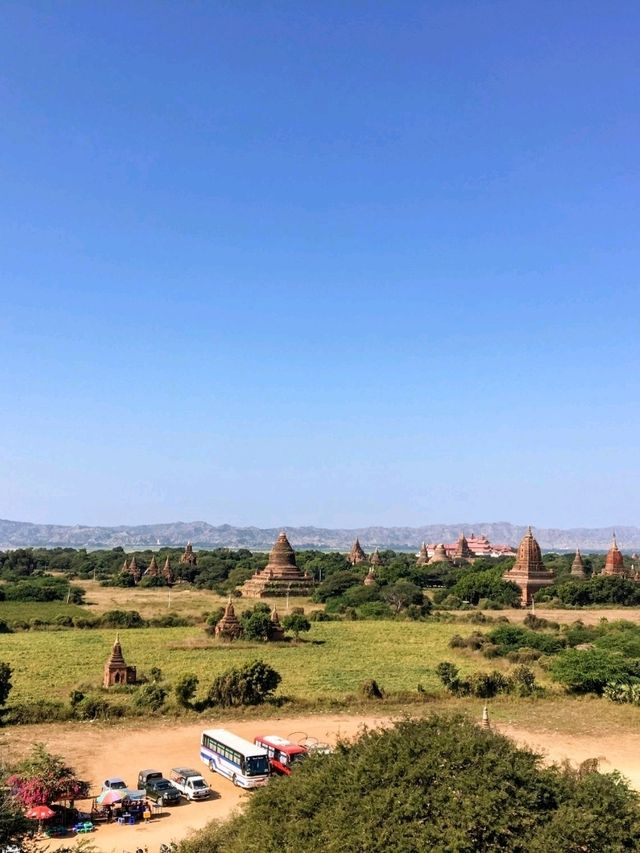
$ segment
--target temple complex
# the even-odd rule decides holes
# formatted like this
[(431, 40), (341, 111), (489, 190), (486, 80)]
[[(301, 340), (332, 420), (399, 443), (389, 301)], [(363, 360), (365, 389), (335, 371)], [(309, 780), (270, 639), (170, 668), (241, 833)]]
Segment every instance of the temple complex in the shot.
[(586, 574), (580, 550), (578, 547), (571, 567), (570, 575), (575, 578), (582, 579), (586, 578)]
[[(457, 553), (461, 545), (461, 538), (464, 536), (470, 556), (462, 558), (470, 560), (480, 557), (490, 557), (494, 558), (502, 556), (515, 556), (515, 552), (511, 546), (504, 544), (492, 544), (485, 535), (480, 535), (476, 536), (473, 532), (468, 538), (462, 534), (455, 543), (444, 543), (443, 546), (447, 555), (450, 559), (454, 559), (458, 558)], [(420, 555), (425, 548), (428, 557), (433, 556), (437, 544), (423, 544), (423, 548), (420, 549)]]
[(538, 590), (553, 583), (554, 575), (544, 567), (540, 548), (529, 527), (518, 548), (515, 565), (502, 576), (505, 581), (510, 581), (518, 585), (521, 591), (521, 603), (525, 606), (531, 603), (533, 597)]
[(109, 687), (136, 683), (136, 667), (128, 666), (124, 659), (118, 635), (116, 635), (116, 639), (112, 648), (110, 656), (104, 666), (103, 679), (103, 686), (108, 689)]
[(187, 564), (195, 566), (197, 565), (197, 555), (193, 550), (192, 543), (188, 542), (186, 546), (183, 554), (180, 559), (180, 564)]
[(451, 560), (445, 548), (444, 544), (436, 544), (433, 554), (429, 560), (429, 565), (437, 563), (451, 563)]
[(220, 638), (233, 640), (239, 638), (242, 633), (242, 627), (235, 613), (231, 597), (230, 596), (223, 615), (216, 625), (214, 631), (215, 636)]
[(601, 574), (605, 575), (624, 576), (626, 573), (622, 554), (618, 548), (615, 534), (614, 532), (612, 545), (607, 553), (604, 568)]
[(303, 595), (310, 595), (314, 587), (313, 578), (307, 574), (303, 574), (296, 564), (295, 553), (289, 542), (285, 533), (281, 532), (270, 553), (268, 562), (265, 568), (256, 572), (250, 579), (245, 582), (241, 589), (243, 596), (253, 598), (288, 595), (296, 596)]
[(272, 641), (282, 641), (285, 637), (285, 632), (280, 621), (276, 607), (274, 606), (270, 616), (271, 622), (269, 638)]
[(471, 549), (463, 532), (461, 532), (456, 545), (453, 555), (453, 559), (468, 561), (472, 560), (475, 556), (474, 552)]
[(420, 566), (428, 565), (429, 557), (427, 547), (424, 541), (421, 546), (416, 560), (416, 564)]
[(351, 565), (357, 565), (366, 561), (367, 557), (359, 542), (357, 537), (349, 553), (347, 558)]

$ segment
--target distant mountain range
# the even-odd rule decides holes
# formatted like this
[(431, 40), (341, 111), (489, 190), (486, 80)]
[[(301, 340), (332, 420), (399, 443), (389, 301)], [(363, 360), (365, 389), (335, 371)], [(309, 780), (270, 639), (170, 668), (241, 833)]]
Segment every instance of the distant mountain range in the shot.
[[(0, 549), (23, 547), (66, 547), (96, 549), (120, 546), (128, 550), (166, 546), (182, 546), (190, 540), (196, 548), (230, 547), (263, 550), (270, 548), (279, 532), (279, 528), (237, 527), (226, 525), (213, 526), (205, 522), (180, 522), (131, 526), (100, 527), (96, 526), (67, 526), (0, 520)], [(505, 522), (484, 523), (433, 524), (420, 527), (369, 527), (350, 529), (330, 529), (311, 527), (284, 527), (291, 542), (297, 548), (348, 550), (357, 536), (365, 549), (377, 547), (401, 550), (417, 550), (423, 541), (431, 543), (455, 541), (461, 531), (485, 535), (492, 543), (517, 545), (527, 528)], [(612, 527), (559, 529), (553, 528), (534, 528), (535, 537), (544, 550), (606, 550), (612, 540)], [(620, 548), (627, 551), (640, 549), (640, 527), (615, 527)]]

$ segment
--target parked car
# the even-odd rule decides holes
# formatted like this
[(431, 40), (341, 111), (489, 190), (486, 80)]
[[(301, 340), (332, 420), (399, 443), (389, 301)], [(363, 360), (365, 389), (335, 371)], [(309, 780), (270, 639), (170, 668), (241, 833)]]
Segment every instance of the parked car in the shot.
[(103, 790), (126, 790), (127, 786), (126, 782), (120, 777), (110, 777), (104, 781), (102, 786)]
[(162, 772), (158, 770), (147, 769), (139, 771), (137, 786), (140, 790), (144, 789), (148, 783), (154, 780), (164, 778)]
[(145, 787), (146, 797), (160, 806), (167, 805), (174, 805), (180, 803), (181, 792), (168, 780), (164, 778), (150, 780)]
[(198, 771), (190, 768), (173, 768), (170, 772), (170, 781), (180, 792), (184, 796), (190, 800), (194, 800), (205, 799), (212, 795), (212, 791)]
[(103, 782), (102, 791), (111, 790), (122, 793), (123, 799), (127, 799), (133, 801), (138, 801), (144, 798), (144, 794), (138, 790), (129, 788), (121, 777), (110, 777)]

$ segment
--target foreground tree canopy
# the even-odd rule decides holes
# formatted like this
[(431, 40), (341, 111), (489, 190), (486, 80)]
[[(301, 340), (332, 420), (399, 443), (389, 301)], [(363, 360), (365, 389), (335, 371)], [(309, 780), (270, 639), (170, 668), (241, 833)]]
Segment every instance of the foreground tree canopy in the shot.
[(180, 853), (312, 853), (317, 850), (323, 853), (416, 853), (420, 851), (550, 853), (640, 850), (640, 805), (638, 797), (617, 774), (601, 774), (590, 768), (542, 767), (539, 755), (516, 747), (510, 740), (457, 717), (433, 716), (426, 720), (401, 722), (392, 729), (366, 731), (354, 745), (342, 744), (333, 755), (310, 758), (289, 777), (276, 778), (252, 795), (243, 813), (224, 825), (212, 824), (180, 846)]

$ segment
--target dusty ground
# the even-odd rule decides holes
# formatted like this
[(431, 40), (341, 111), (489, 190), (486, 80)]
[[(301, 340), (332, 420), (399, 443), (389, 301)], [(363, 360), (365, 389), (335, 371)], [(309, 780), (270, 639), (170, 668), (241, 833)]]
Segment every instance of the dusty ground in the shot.
[[(198, 747), (202, 728), (213, 727), (218, 723), (212, 721), (185, 724), (161, 723), (135, 729), (130, 724), (119, 727), (79, 723), (41, 727), (21, 727), (6, 732), (2, 746), (3, 758), (13, 759), (29, 748), (34, 741), (43, 740), (51, 751), (61, 753), (77, 770), (80, 776), (91, 780), (93, 793), (99, 792), (101, 780), (111, 775), (120, 775), (133, 786), (140, 768), (153, 767), (167, 772), (173, 765), (188, 765), (201, 769), (217, 794), (215, 799), (200, 803), (186, 803), (170, 809), (147, 825), (126, 826), (102, 824), (89, 838), (100, 851), (120, 853), (147, 846), (150, 853), (157, 853), (160, 843), (178, 840), (216, 818), (226, 818), (252, 794), (235, 788), (228, 780), (210, 772), (199, 760)], [(602, 771), (619, 770), (640, 790), (640, 734), (571, 736), (555, 731), (534, 731), (508, 724), (497, 724), (496, 728), (522, 744), (527, 744), (554, 761), (570, 760), (576, 764), (588, 758), (600, 758)], [(249, 739), (260, 733), (272, 733), (298, 740), (305, 734), (324, 742), (334, 743), (338, 738), (355, 736), (363, 725), (373, 726), (390, 722), (390, 717), (333, 715), (236, 722), (230, 728)], [(68, 842), (52, 841), (49, 846), (53, 849)]]
[[(623, 620), (635, 623), (640, 623), (640, 608), (582, 609), (571, 609), (567, 610), (540, 607), (535, 606), (535, 615), (561, 624), (565, 624), (580, 620), (585, 624), (596, 625), (604, 618), (610, 621)], [(484, 611), (491, 616), (506, 616), (511, 622), (518, 623), (523, 621), (531, 609), (507, 609), (496, 611)]]

